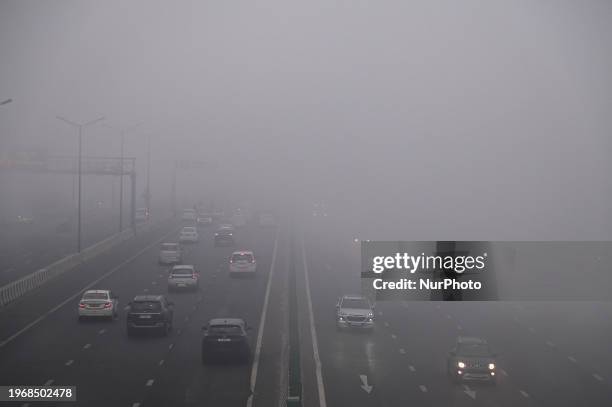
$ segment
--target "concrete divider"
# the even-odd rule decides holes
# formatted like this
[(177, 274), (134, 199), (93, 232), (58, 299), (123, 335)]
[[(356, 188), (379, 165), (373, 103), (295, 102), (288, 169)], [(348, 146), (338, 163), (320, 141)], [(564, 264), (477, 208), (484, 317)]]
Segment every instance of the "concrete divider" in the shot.
[(97, 243), (82, 250), (80, 254), (72, 254), (65, 257), (18, 280), (12, 282), (0, 288), (0, 307), (3, 307), (34, 289), (40, 286), (55, 277), (72, 269), (81, 264), (86, 262), (107, 251), (116, 245), (139, 234), (148, 232), (157, 227), (167, 223), (173, 219), (171, 217), (154, 223), (148, 223), (136, 226), (135, 232), (130, 228), (109, 237)]

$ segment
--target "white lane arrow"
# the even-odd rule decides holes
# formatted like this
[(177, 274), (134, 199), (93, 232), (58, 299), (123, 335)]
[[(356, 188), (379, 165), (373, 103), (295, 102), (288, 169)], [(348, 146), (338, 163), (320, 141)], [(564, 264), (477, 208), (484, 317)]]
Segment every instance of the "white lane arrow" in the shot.
[(465, 390), (464, 391), (467, 395), (473, 399), (477, 398), (476, 397), (476, 392), (475, 390), (471, 390), (467, 385), (464, 385)]
[(362, 384), (360, 387), (369, 394), (372, 391), (373, 387), (374, 386), (368, 385), (368, 379), (366, 375), (360, 375), (360, 377)]

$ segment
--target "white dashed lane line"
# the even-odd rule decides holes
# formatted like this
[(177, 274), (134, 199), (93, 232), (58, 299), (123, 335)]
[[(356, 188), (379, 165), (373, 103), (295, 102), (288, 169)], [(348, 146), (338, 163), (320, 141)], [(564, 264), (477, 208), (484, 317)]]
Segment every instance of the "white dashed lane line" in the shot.
[(593, 376), (596, 380), (603, 382), (604, 381), (603, 377), (598, 374), (594, 373)]
[(137, 402), (135, 403), (134, 404), (133, 402), (132, 407), (140, 407), (141, 404)]
[(89, 349), (91, 346), (91, 344), (87, 343), (89, 344), (84, 345), (83, 349)]
[(396, 340), (397, 338), (397, 337), (395, 334), (391, 334), (392, 339)]
[(384, 322), (384, 326), (388, 328), (389, 327), (389, 323), (388, 322)]
[(74, 360), (68, 360), (65, 364), (65, 366), (69, 366), (73, 364), (74, 362)]
[(573, 363), (577, 363), (577, 361), (574, 357), (570, 356), (568, 356), (568, 360), (572, 362)]
[(424, 385), (419, 385), (420, 390), (425, 393), (428, 391), (426, 386)]
[(160, 360), (158, 364), (160, 365), (158, 366), (162, 366), (164, 364), (164, 360), (162, 360), (164, 359)]
[(151, 387), (153, 385), (154, 381), (154, 379), (150, 379), (146, 382), (146, 386), (149, 387)]
[(47, 380), (44, 384), (44, 386), (48, 386), (53, 385), (51, 384), (55, 381), (52, 379)]
[(530, 397), (529, 396), (529, 394), (523, 390), (520, 390), (521, 395), (526, 398)]
[(552, 347), (553, 347), (554, 349), (555, 345), (553, 342), (549, 341), (547, 341), (546, 344), (547, 346)]
[(402, 348), (400, 348), (399, 351), (400, 354), (405, 354), (405, 350)]
[(535, 333), (535, 329), (531, 327), (528, 328), (528, 329), (530, 333), (534, 334)]
[(409, 369), (411, 372), (415, 372), (416, 370), (414, 366), (413, 365), (409, 365)]
[(170, 344), (169, 347), (170, 350), (172, 350), (174, 346), (174, 344)]
[(106, 331), (106, 329), (102, 329), (97, 333), (100, 335), (104, 334)]

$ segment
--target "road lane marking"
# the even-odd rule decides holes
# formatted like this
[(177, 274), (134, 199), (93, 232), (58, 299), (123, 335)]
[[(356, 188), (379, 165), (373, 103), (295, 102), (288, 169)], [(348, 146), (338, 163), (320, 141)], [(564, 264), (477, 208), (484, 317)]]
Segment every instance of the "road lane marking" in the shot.
[(507, 377), (508, 375), (507, 371), (503, 370), (505, 369), (500, 369), (501, 374)]
[(555, 345), (553, 342), (549, 341), (547, 341), (546, 344), (547, 345), (550, 347), (553, 347), (554, 349)]
[(405, 354), (405, 350), (402, 348), (400, 348), (399, 351), (401, 354)]
[(150, 379), (146, 382), (146, 386), (149, 387), (151, 387), (153, 385), (154, 381), (154, 379)]
[(420, 390), (425, 393), (426, 392), (428, 391), (426, 386), (424, 385), (419, 385)]
[(598, 374), (594, 373), (593, 376), (596, 380), (603, 382), (604, 380), (604, 378)]
[(132, 404), (132, 407), (140, 407), (141, 404), (138, 402), (136, 402)]
[(568, 356), (568, 360), (574, 363), (577, 363), (577, 361), (574, 357), (570, 356)]
[(385, 321), (384, 324), (384, 326), (388, 328), (389, 327), (389, 323)]
[(373, 386), (368, 384), (368, 380), (367, 375), (363, 375), (363, 374), (359, 376), (362, 384), (360, 387), (369, 394), (372, 391), (373, 387)]
[(446, 317), (447, 319), (451, 319), (452, 318), (450, 314), (447, 314)]
[(277, 230), (275, 238), (270, 268), (263, 305), (258, 329), (258, 333), (250, 376), (250, 389), (251, 393), (247, 400), (246, 406), (251, 407), (253, 403), (253, 398), (257, 377), (262, 344), (263, 337), (271, 287), (275, 268), (278, 244), (278, 232)]
[(47, 380), (44, 384), (44, 386), (48, 386), (52, 385), (54, 381), (53, 379), (51, 379)]
[(172, 342), (169, 346), (169, 350), (172, 350), (174, 346), (174, 345)]
[(83, 292), (97, 285), (101, 281), (113, 274), (126, 265), (130, 263), (147, 251), (157, 246), (169, 236), (177, 232), (173, 228), (173, 230), (151, 244), (145, 247), (132, 256), (84, 287), (80, 289), (74, 294), (70, 296), (60, 303), (42, 315), (26, 325), (21, 329), (0, 342), (0, 348), (9, 343), (38, 324), (48, 316), (56, 311), (71, 301), (81, 297)]
[(395, 334), (391, 334), (392, 339), (395, 339), (393, 340), (397, 339), (397, 336)]
[(457, 325), (457, 330), (462, 330), (462, 326), (461, 325)]
[(149, 291), (148, 288), (143, 288), (145, 289), (142, 291), (147, 292)]
[(106, 331), (106, 329), (102, 329), (97, 333), (101, 335), (105, 333)]
[(124, 311), (128, 311), (130, 308), (130, 306), (125, 306), (124, 309)]
[(411, 372), (415, 372), (416, 370), (414, 366), (413, 365), (409, 365), (409, 369)]
[(529, 394), (523, 390), (520, 390), (521, 395), (526, 398), (530, 397), (529, 396)]
[(325, 390), (322, 375), (321, 361), (320, 358), (313, 312), (312, 307), (312, 302), (310, 290), (310, 284), (306, 256), (304, 237), (302, 235), (301, 243), (303, 262), (304, 274), (306, 285), (306, 292), (308, 309), (313, 351), (313, 357), (315, 362), (319, 401), (319, 407), (326, 407), (326, 403)]
[(89, 344), (84, 345), (83, 349), (89, 349), (91, 346), (91, 344), (87, 343)]
[(531, 327), (528, 328), (528, 329), (530, 333), (533, 333), (531, 334), (535, 333), (535, 329)]
[(74, 362), (74, 360), (68, 360), (65, 364), (65, 366), (69, 366), (73, 364)]
[(164, 360), (163, 359), (159, 361), (158, 365), (161, 366), (164, 364)]
[(157, 285), (157, 281), (152, 281), (152, 285)]

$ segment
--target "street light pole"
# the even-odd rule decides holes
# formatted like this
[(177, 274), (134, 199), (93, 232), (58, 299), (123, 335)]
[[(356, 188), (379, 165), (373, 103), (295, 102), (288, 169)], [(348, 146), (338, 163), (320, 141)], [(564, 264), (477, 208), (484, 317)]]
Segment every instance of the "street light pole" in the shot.
[(57, 119), (61, 120), (69, 124), (78, 128), (78, 182), (77, 205), (77, 253), (81, 253), (81, 233), (82, 201), (82, 131), (83, 127), (93, 124), (99, 121), (104, 120), (104, 116), (85, 123), (78, 123), (74, 122), (62, 117), (58, 116), (57, 115)]
[(146, 179), (146, 185), (145, 198), (147, 210), (151, 211), (150, 210), (150, 202), (151, 198), (150, 187), (150, 174), (151, 152), (151, 137), (149, 134), (147, 137), (147, 156)]
[(119, 199), (119, 233), (121, 233), (123, 229), (123, 193), (124, 183), (123, 179), (124, 173), (124, 148), (125, 138), (126, 132), (130, 131), (141, 125), (143, 123), (138, 123), (132, 126), (124, 127), (120, 128), (108, 125), (105, 125), (105, 127), (115, 130), (119, 129), (120, 133), (121, 142), (120, 151), (120, 176)]

